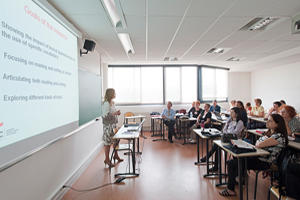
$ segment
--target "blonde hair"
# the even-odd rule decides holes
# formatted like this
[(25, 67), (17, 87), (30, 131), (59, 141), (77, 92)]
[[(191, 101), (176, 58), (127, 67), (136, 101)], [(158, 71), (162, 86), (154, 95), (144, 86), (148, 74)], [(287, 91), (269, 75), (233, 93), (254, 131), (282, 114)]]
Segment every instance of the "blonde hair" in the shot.
[(110, 102), (108, 103), (112, 106), (113, 105), (112, 100), (114, 96), (115, 92), (116, 91), (112, 88), (108, 88), (106, 91), (104, 99), (104, 100), (103, 104), (105, 101)]

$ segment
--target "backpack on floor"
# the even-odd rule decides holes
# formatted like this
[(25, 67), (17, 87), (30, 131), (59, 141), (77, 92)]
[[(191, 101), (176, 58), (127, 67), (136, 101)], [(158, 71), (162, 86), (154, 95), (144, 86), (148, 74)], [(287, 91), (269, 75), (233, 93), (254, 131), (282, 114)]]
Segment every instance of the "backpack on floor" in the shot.
[[(280, 186), (279, 185), (281, 191), (280, 192), (281, 195), (286, 195), (293, 198), (298, 199), (300, 199), (300, 161), (299, 159), (289, 155), (285, 157), (282, 163), (282, 171), (280, 183), (281, 183)], [(285, 189), (282, 189), (282, 186), (285, 186)]]

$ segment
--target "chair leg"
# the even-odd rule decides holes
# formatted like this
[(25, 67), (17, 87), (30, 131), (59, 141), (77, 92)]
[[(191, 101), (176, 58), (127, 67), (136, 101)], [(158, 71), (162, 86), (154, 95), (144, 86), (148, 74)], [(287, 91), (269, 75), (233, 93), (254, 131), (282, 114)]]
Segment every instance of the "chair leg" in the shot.
[(255, 200), (256, 199), (257, 187), (258, 175), (260, 171), (259, 171), (257, 172), (256, 173), (255, 185), (254, 190), (254, 196), (253, 200)]

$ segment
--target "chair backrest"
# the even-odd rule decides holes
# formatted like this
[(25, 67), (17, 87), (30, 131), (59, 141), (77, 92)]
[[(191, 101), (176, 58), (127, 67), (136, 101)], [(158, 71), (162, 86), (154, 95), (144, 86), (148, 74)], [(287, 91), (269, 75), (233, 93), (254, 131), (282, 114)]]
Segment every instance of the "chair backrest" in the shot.
[(126, 112), (124, 115), (124, 117), (130, 117), (135, 115), (131, 112)]

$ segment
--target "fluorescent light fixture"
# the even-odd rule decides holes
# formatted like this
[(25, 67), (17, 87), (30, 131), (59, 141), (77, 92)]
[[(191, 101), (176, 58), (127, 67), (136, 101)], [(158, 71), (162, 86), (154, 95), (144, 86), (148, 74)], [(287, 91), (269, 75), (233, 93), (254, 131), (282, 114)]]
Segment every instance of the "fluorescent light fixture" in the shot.
[(250, 31), (255, 30), (261, 29), (262, 28), (266, 26), (272, 22), (278, 19), (279, 18), (273, 17), (265, 17), (267, 18), (263, 18), (256, 23), (252, 25), (249, 29)]
[(206, 53), (224, 53), (225, 48), (213, 48), (211, 49)]
[(236, 58), (238, 57), (232, 57), (226, 60), (227, 61), (240, 61), (246, 57)]
[(121, 42), (126, 53), (126, 54), (130, 53), (134, 54), (134, 51), (132, 43), (130, 37), (128, 33), (117, 33), (118, 36), (120, 41), (121, 41)]
[(178, 58), (176, 57), (166, 57), (165, 56), (164, 61), (178, 61)]
[(103, 8), (104, 7), (112, 23), (114, 28), (118, 27), (127, 28), (127, 26), (123, 12), (121, 5), (119, 0), (101, 0), (104, 4)]

